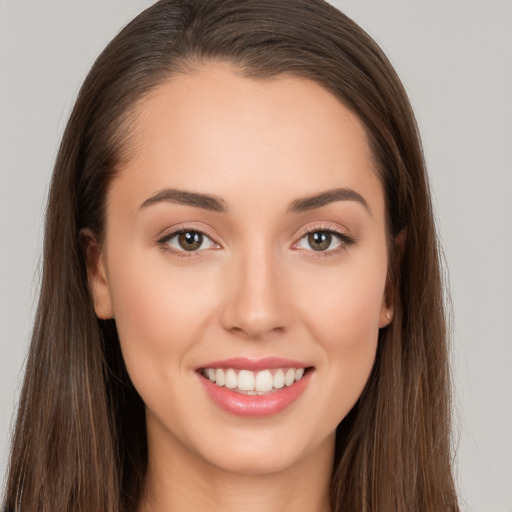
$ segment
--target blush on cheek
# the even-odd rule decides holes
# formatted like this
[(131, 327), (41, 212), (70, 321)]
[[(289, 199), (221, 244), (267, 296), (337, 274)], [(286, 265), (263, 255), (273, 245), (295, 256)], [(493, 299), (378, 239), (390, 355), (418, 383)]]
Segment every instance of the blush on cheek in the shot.
[(156, 366), (162, 361), (178, 358), (199, 336), (203, 323), (209, 319), (211, 315), (213, 290), (219, 289), (215, 278), (207, 279), (198, 272), (184, 271), (180, 269), (172, 269), (164, 255), (157, 253), (151, 258), (147, 256), (123, 260), (120, 255), (120, 263), (113, 271), (113, 281), (117, 286), (113, 289), (115, 318), (122, 347), (128, 357), (153, 358)]
[(376, 339), (378, 334), (378, 325), (382, 303), (382, 291), (373, 289), (367, 292), (362, 286), (354, 287), (346, 286), (341, 289), (341, 285), (337, 293), (326, 298), (320, 295), (312, 299), (311, 303), (317, 305), (309, 313), (311, 320), (311, 325), (322, 328), (325, 332), (320, 335), (320, 339), (329, 340), (337, 347), (341, 341), (345, 344), (347, 349), (353, 345), (356, 350), (363, 343)]

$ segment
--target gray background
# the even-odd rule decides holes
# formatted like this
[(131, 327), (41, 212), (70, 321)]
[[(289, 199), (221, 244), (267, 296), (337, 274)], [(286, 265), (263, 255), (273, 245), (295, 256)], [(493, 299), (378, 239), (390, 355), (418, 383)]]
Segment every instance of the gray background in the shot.
[[(464, 510), (480, 512), (512, 512), (512, 328), (512, 178), (512, 1), (476, 0), (369, 1), (341, 0), (332, 2), (363, 26), (386, 51), (408, 90), (419, 121), (434, 192), (438, 221), (449, 269), (454, 314), (453, 365), (455, 423), (456, 473)], [(98, 53), (124, 23), (153, 2), (146, 0), (101, 1), (49, 0), (0, 0), (0, 419), (0, 475), (4, 473), (7, 458), (10, 423), (16, 400), (36, 300), (44, 205), (49, 178), (58, 143), (79, 86)]]

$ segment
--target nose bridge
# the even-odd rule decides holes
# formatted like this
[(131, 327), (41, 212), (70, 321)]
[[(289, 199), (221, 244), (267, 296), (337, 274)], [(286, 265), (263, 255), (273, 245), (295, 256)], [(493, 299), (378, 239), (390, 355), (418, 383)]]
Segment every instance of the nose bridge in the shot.
[(268, 242), (261, 241), (246, 245), (232, 261), (230, 266), (229, 291), (223, 311), (223, 321), (224, 327), (232, 332), (242, 333), (251, 338), (260, 338), (273, 331), (283, 331), (287, 326), (289, 315), (285, 287), (285, 277), (280, 270), (281, 266), (279, 259)]

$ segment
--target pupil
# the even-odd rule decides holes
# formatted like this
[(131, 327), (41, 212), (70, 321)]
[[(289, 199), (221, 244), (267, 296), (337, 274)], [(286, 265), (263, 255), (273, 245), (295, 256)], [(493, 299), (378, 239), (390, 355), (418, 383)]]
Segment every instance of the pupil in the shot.
[(315, 232), (308, 235), (308, 241), (313, 250), (317, 251), (321, 251), (325, 250), (330, 246), (332, 237), (331, 233), (325, 232)]
[(189, 251), (193, 251), (197, 249), (202, 245), (203, 237), (201, 233), (195, 232), (185, 232), (179, 234), (179, 244), (184, 250)]

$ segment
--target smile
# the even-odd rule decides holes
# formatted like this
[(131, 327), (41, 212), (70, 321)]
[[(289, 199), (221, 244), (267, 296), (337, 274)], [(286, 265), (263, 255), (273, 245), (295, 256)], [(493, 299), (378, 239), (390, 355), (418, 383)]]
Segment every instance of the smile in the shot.
[(262, 395), (274, 392), (284, 387), (288, 387), (300, 380), (304, 377), (305, 368), (288, 368), (266, 369), (256, 372), (246, 369), (224, 368), (204, 368), (200, 370), (202, 375), (217, 386), (227, 388), (237, 393), (248, 395)]
[(258, 360), (253, 360), (245, 358), (234, 358), (222, 361), (211, 362), (197, 369), (196, 374), (204, 391), (213, 404), (226, 412), (246, 418), (261, 418), (271, 416), (284, 410), (300, 399), (306, 390), (315, 372), (315, 367), (299, 362), (286, 359), (270, 357)]

